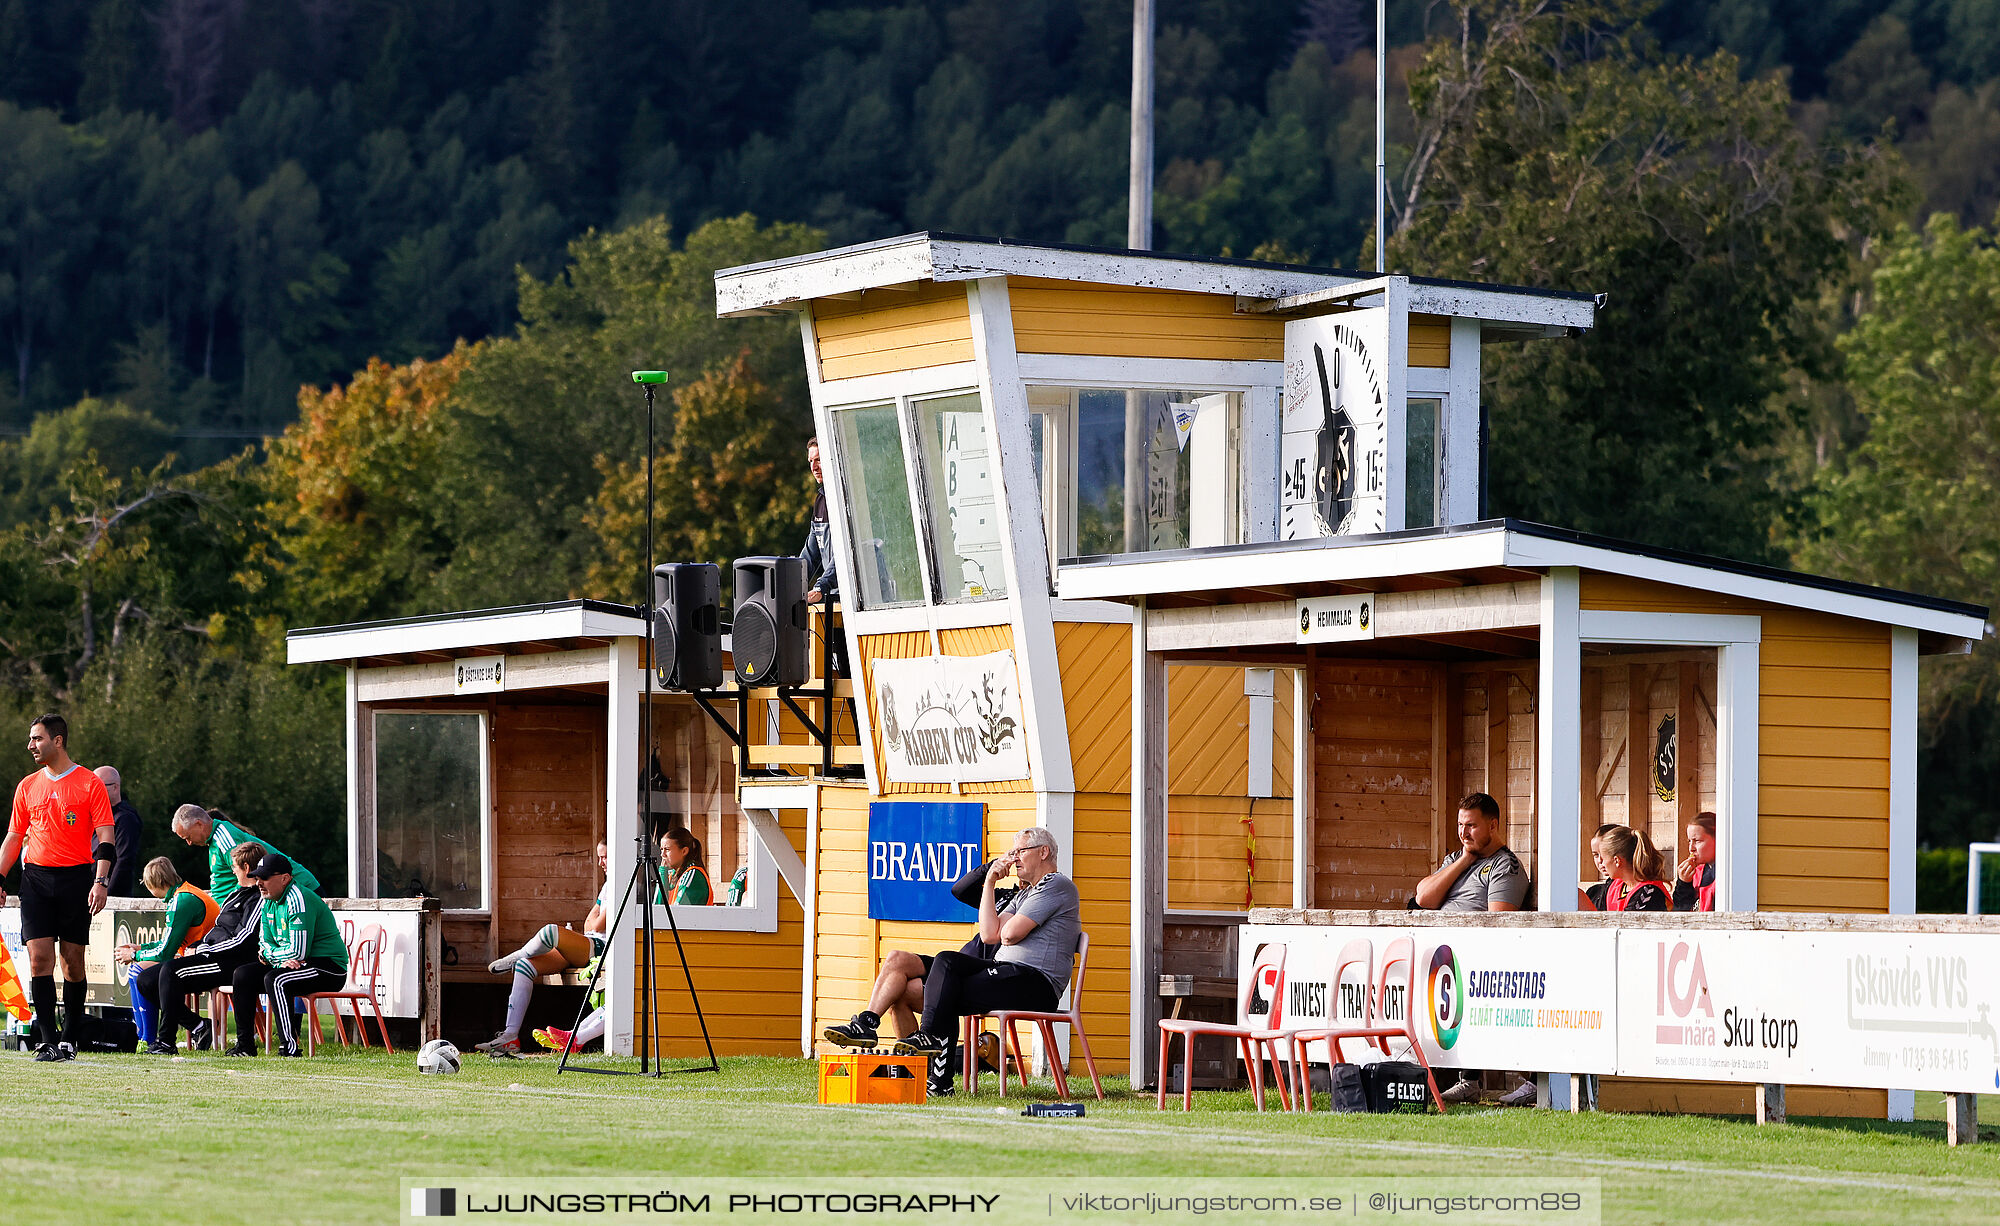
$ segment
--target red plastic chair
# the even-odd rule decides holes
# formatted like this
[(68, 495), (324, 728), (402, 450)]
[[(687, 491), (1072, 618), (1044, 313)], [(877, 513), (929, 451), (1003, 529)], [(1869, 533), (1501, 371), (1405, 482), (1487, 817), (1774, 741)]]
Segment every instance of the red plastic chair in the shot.
[[(1290, 1110), (1291, 1102), (1287, 1080), (1279, 1064), (1277, 1045), (1289, 1039), (1291, 1032), (1285, 1029), (1198, 1021), (1190, 1019), (1163, 1019), (1159, 1022), (1160, 1042), (1156, 1107), (1164, 1111), (1172, 1040), (1177, 1034), (1184, 1039), (1183, 1110), (1192, 1110), (1193, 1040), (1198, 1036), (1215, 1036), (1235, 1039), (1248, 1074), (1256, 1108), (1264, 1111), (1263, 1059), (1268, 1058), (1284, 1109)], [(1259, 951), (1248, 978), (1240, 989), (1238, 1015), (1248, 1019), (1260, 985), (1269, 987), (1269, 1017), (1282, 1015), (1285, 981), (1285, 945), (1273, 942)]]
[(362, 1010), (364, 1004), (373, 1012), (385, 1050), (394, 1051), (376, 993), (382, 948), (385, 943), (385, 933), (380, 925), (370, 925), (360, 931), (360, 939), (350, 953), (348, 983), (339, 991), (308, 994), (302, 998), (307, 1008), (306, 1051), (309, 1056), (315, 1053), (319, 1034), (320, 1001), (333, 1002), (332, 1011), (336, 1038), (344, 1047), (348, 1042), (338, 1003), (344, 1000), (352, 1003), (355, 1028), (362, 1047), (370, 1046)]
[[(1089, 942), (1087, 933), (1079, 933), (1074, 974), (1066, 995), (1068, 1009), (1056, 1011), (1003, 1010), (984, 1015), (969, 1015), (965, 1018), (962, 1044), (963, 1070), (968, 1094), (977, 1094), (978, 1070), (976, 1039), (984, 1017), (992, 1017), (1012, 1054), (1016, 1075), (1024, 1092), (1027, 1086), (1027, 1063), (1019, 1045), (1016, 1022), (1030, 1022), (1038, 1027), (1060, 1098), (1069, 1098), (1066, 1071), (1056, 1049), (1053, 1025), (1067, 1023), (1080, 1046), (1099, 1100), (1106, 1098), (1083, 1024), (1080, 1003)], [(1007, 1053), (1004, 1049), (999, 1064), (1000, 1096), (1006, 1095)]]
[[(1310, 1112), (1312, 1092), (1306, 1054), (1310, 1043), (1326, 1041), (1329, 1072), (1340, 1059), (1342, 1040), (1359, 1039), (1372, 1043), (1385, 1059), (1391, 1055), (1389, 1040), (1399, 1038), (1406, 1041), (1415, 1060), (1423, 1067), (1429, 1088), (1440, 1113), (1447, 1112), (1416, 1031), (1417, 981), (1414, 938), (1406, 936), (1389, 941), (1378, 977), (1372, 970), (1373, 948), (1367, 939), (1358, 939), (1343, 947), (1331, 985), (1337, 995), (1341, 978), (1347, 966), (1357, 964), (1364, 966), (1363, 982), (1368, 992), (1361, 1026), (1334, 1026), (1295, 1030), (1289, 1034), (1292, 1057), (1292, 1072), (1297, 1081), (1298, 1098), (1304, 1111)], [(1405, 968), (1403, 1021), (1400, 1026), (1386, 1024), (1379, 1014), (1392, 967), (1401, 962)]]

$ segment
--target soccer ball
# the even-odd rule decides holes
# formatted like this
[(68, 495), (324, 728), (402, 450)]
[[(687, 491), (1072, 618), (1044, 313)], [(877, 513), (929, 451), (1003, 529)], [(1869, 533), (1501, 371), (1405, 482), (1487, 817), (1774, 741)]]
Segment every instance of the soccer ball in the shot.
[(417, 1066), (421, 1074), (457, 1074), (461, 1068), (461, 1058), (459, 1050), (449, 1041), (439, 1039), (426, 1042), (418, 1053)]

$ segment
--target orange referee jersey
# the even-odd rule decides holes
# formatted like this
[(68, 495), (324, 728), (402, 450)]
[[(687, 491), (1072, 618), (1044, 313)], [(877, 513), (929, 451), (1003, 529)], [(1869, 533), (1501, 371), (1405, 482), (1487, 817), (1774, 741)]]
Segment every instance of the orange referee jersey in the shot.
[(59, 777), (51, 778), (45, 769), (38, 769), (23, 779), (16, 788), (9, 831), (25, 836), (25, 862), (42, 867), (66, 867), (93, 863), (94, 829), (115, 824), (105, 786), (93, 771), (76, 764)]

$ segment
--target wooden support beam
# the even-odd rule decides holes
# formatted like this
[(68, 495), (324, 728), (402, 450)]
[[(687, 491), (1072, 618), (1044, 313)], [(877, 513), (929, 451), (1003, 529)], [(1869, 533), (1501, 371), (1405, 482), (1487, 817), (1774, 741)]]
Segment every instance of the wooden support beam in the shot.
[(1978, 1096), (1971, 1094), (1945, 1094), (1945, 1116), (1948, 1146), (1978, 1144), (1978, 1130), (1976, 1106)]
[(1433, 812), (1429, 863), (1438, 863), (1442, 858), (1453, 828), (1456, 799), (1454, 777), (1451, 767), (1451, 744), (1455, 737), (1454, 714), (1458, 706), (1451, 674), (1444, 664), (1435, 664), (1430, 669), (1432, 693), (1431, 781)]
[(1677, 667), (1678, 681), (1676, 720), (1676, 756), (1675, 776), (1677, 819), (1674, 841), (1676, 846), (1700, 809), (1700, 786), (1701, 734), (1697, 712), (1697, 700), (1700, 665), (1695, 661), (1682, 661)]
[(1495, 670), (1485, 674), (1487, 697), (1485, 760), (1484, 773), (1486, 792), (1502, 805), (1502, 821), (1510, 821), (1512, 816), (1508, 811), (1507, 747), (1509, 707), (1512, 684), (1511, 673)]
[(1650, 766), (1651, 736), (1649, 724), (1652, 669), (1642, 664), (1627, 667), (1628, 693), (1626, 713), (1626, 791), (1627, 803), (1626, 824), (1650, 832), (1651, 794)]
[(1167, 744), (1168, 682), (1166, 661), (1151, 646), (1152, 630), (1143, 602), (1135, 611), (1133, 660), (1130, 867), (1130, 1002), (1129, 1060), (1135, 1086), (1151, 1080), (1157, 1069), (1159, 998), (1156, 993), (1162, 951), (1165, 886), (1164, 882), (1168, 775)]

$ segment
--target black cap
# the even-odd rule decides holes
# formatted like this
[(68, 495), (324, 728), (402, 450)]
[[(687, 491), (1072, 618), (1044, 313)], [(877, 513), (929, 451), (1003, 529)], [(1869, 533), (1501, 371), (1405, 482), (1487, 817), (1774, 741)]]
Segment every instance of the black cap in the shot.
[(296, 871), (288, 857), (278, 853), (267, 853), (247, 875), (255, 879), (262, 879), (281, 874), (292, 874)]

